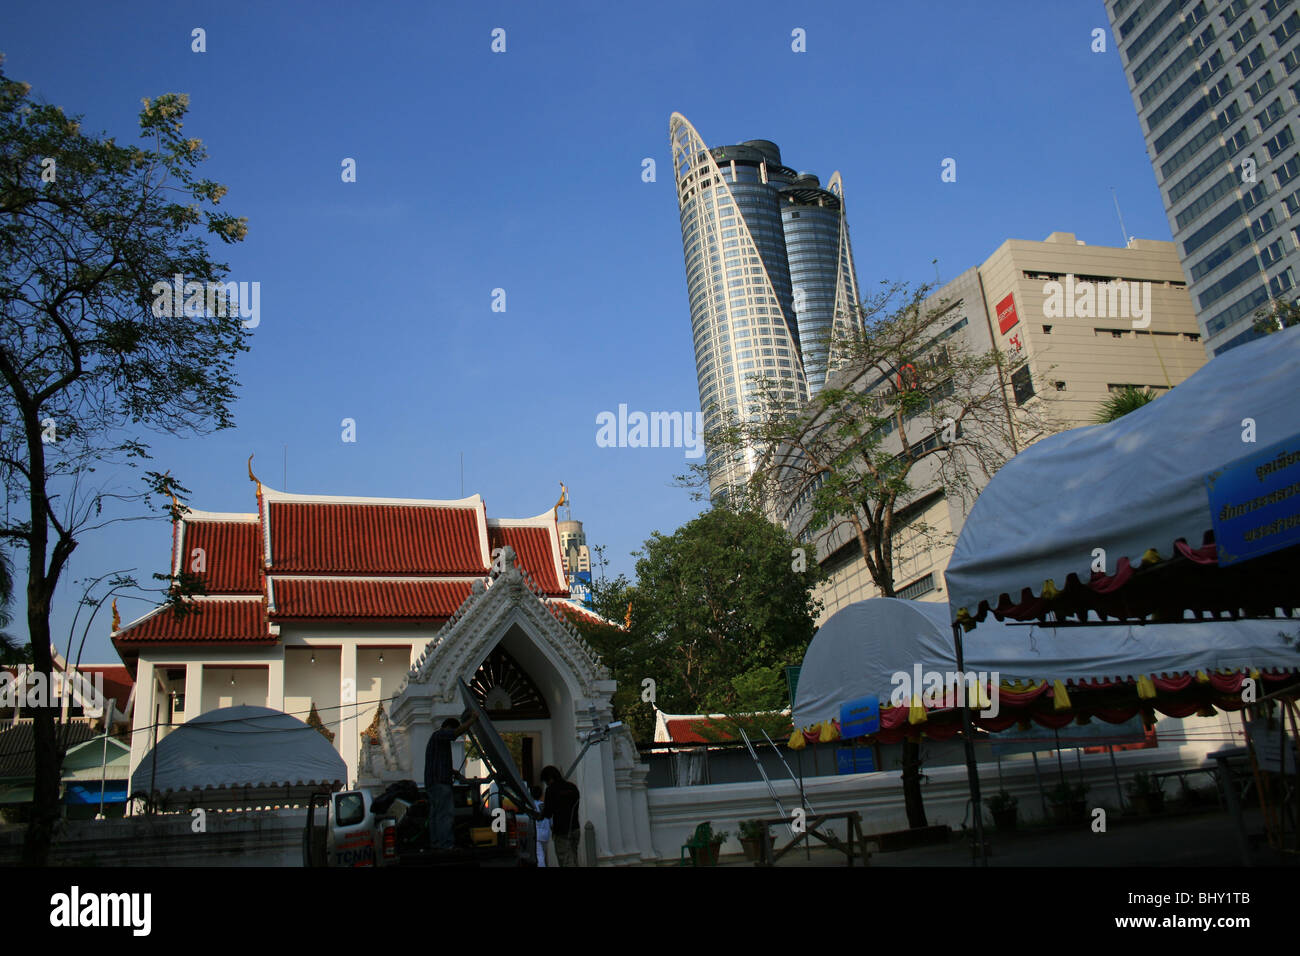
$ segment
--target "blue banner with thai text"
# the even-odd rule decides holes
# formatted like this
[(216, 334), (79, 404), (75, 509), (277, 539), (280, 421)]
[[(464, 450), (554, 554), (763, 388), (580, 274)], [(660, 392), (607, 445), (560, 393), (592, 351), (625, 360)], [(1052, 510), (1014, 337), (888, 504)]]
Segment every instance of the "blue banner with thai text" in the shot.
[(1219, 565), (1224, 566), (1259, 557), (1300, 543), (1300, 435), (1296, 435), (1237, 460), (1205, 476)]

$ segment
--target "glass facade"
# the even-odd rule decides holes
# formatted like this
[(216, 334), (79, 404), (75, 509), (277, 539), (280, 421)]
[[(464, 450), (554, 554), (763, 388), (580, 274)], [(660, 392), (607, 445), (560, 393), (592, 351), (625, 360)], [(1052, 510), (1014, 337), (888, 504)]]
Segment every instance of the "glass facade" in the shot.
[(1296, 136), (1300, 131), (1300, 10), (1294, 0), (1109, 0), (1106, 4), (1182, 263), (1209, 355), (1213, 356), (1255, 338), (1254, 313), (1272, 298), (1296, 299), (1300, 258), (1293, 215), (1300, 214), (1293, 181), (1300, 173)]
[[(823, 384), (828, 364), (828, 343), (837, 312), (849, 316), (858, 299), (840, 193), (822, 189), (814, 176), (798, 173), (782, 164), (779, 148), (769, 141), (753, 140), (739, 145), (708, 148), (684, 116), (673, 114), (670, 127), (700, 398), (706, 432), (720, 424), (726, 414), (748, 419), (765, 413), (758, 404), (761, 378), (777, 384), (777, 400), (800, 405)], [(713, 493), (752, 474), (756, 452), (750, 448), (731, 462), (719, 462), (715, 449), (706, 449), (715, 476)]]

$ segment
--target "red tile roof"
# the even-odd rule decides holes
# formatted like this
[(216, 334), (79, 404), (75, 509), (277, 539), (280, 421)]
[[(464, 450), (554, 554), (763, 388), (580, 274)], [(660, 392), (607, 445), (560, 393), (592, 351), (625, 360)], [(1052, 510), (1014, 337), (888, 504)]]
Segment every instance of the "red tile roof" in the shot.
[[(261, 590), (261, 536), (259, 523), (247, 521), (186, 520), (183, 524), (182, 552), (180, 564), (182, 570), (200, 574), (208, 594), (255, 594)], [(204, 572), (195, 572), (196, 549), (202, 549)]]
[(264, 613), (264, 602), (260, 598), (238, 599), (197, 597), (190, 602), (191, 612), (179, 616), (167, 606), (159, 609), (137, 622), (119, 630), (112, 640), (118, 647), (157, 643), (259, 642), (274, 643), (277, 639), (269, 632)]
[(502, 526), (490, 524), (488, 530), (489, 546), (491, 550), (507, 545), (513, 548), (520, 563), (548, 596), (567, 597), (569, 590), (548, 528), (531, 526)]
[[(666, 717), (665, 723), (670, 743), (708, 743), (733, 741), (739, 739), (735, 732), (735, 722), (724, 718), (709, 716)], [(713, 739), (707, 738), (698, 731), (705, 727), (710, 728)], [(793, 729), (793, 725), (782, 734), (787, 738)]]
[[(688, 718), (670, 718), (665, 721), (670, 741), (676, 743), (698, 743), (724, 741), (735, 739), (732, 727), (717, 720), (706, 717), (690, 717)], [(702, 726), (713, 726), (714, 739), (709, 739), (700, 734), (698, 729)]]
[(584, 607), (569, 600), (557, 600), (549, 603), (553, 613), (557, 611), (571, 619), (584, 621), (589, 624), (596, 624), (618, 629), (621, 629), (619, 625), (602, 617), (594, 612), (589, 610)]
[(470, 593), (471, 581), (415, 580), (369, 580), (339, 579), (331, 580), (272, 577), (272, 586), (275, 608), (272, 617), (277, 621), (287, 619), (397, 619), (446, 620), (457, 610)]
[(479, 512), (477, 508), (275, 501), (269, 501), (272, 569), (279, 572), (367, 574), (485, 575), (487, 571), (479, 531)]

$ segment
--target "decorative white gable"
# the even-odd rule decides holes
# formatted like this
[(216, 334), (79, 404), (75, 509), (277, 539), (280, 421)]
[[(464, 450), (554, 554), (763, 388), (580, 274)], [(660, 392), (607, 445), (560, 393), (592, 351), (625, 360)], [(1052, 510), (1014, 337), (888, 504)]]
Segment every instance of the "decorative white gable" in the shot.
[[(516, 562), (512, 548), (503, 547), (497, 567), (504, 568), (494, 581), (475, 580), (468, 597), (417, 658), (391, 707), (391, 739), (396, 761), (382, 748), (378, 759), (367, 760), (362, 782), (381, 783), (405, 777), (419, 780), (423, 773), (424, 747), (435, 725), (464, 711), (458, 682), (470, 682), (480, 666), (500, 644), (517, 660), (544, 695), (550, 718), (525, 724), (527, 730), (544, 729), (542, 760), (567, 772), (594, 726), (608, 724), (612, 718), (611, 701), (616, 685), (598, 656)], [(641, 763), (629, 731), (618, 727), (602, 742), (589, 748), (571, 777), (581, 793), (580, 816), (584, 824), (584, 841), (594, 832), (599, 862), (623, 865), (653, 858), (645, 784), (648, 767)], [(503, 733), (511, 732), (511, 721), (493, 719)]]

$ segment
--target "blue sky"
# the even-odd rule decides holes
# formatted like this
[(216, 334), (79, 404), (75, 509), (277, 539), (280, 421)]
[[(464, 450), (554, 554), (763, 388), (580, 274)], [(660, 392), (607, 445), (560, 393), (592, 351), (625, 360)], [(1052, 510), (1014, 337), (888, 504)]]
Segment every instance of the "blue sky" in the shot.
[[(655, 530), (669, 533), (702, 509), (672, 482), (688, 463), (681, 449), (597, 448), (596, 417), (603, 410), (698, 410), (687, 297), (668, 139), (669, 114), (682, 111), (711, 146), (758, 138), (776, 140), (788, 165), (823, 177), (842, 171), (859, 278), (865, 289), (884, 279), (934, 280), (934, 258), (945, 280), (980, 262), (1007, 238), (1041, 239), (1057, 229), (1102, 246), (1122, 240), (1109, 188), (1117, 188), (1129, 234), (1168, 241), (1169, 229), (1102, 2), (821, 3), (802, 11), (787, 4), (438, 3), (366, 4), (55, 3), (10, 5), (0, 42), (8, 76), (32, 83), (34, 95), (84, 116), (86, 129), (132, 139), (141, 98), (176, 91), (190, 94), (188, 130), (209, 148), (206, 175), (230, 187), (222, 206), (250, 221), (247, 241), (217, 250), (236, 279), (261, 283), (261, 320), (241, 365), (236, 429), (183, 440), (154, 437), (155, 468), (180, 476), (201, 510), (253, 511), (246, 456), (267, 485), (287, 488), (293, 492), (435, 498), (460, 497), (460, 452), (464, 452), (464, 492), (484, 494), (490, 516), (531, 516), (551, 507), (563, 479), (590, 541), (608, 546), (613, 571), (633, 572), (632, 552)], [(85, 538), (71, 561), (74, 579), (132, 567), (142, 579), (166, 567), (170, 532), (163, 520), (116, 525)], [(115, 660), (104, 619), (87, 644), (86, 660)], [(66, 636), (73, 594), (66, 584), (54, 625)], [(943, 158), (957, 159), (957, 183), (939, 181)], [(1107, 52), (1091, 53), (1091, 30), (1106, 27)], [(357, 182), (341, 182), (343, 158), (357, 160)], [(122, 601), (124, 620), (145, 612), (146, 601)], [(657, 182), (642, 182), (642, 158), (657, 161)], [(205, 29), (207, 53), (191, 52), (193, 28)], [(357, 442), (342, 442), (342, 418), (356, 420)], [(506, 53), (491, 53), (492, 32), (506, 30)], [(806, 30), (806, 53), (791, 51), (793, 29)], [(506, 290), (506, 312), (492, 312), (492, 289)]]

